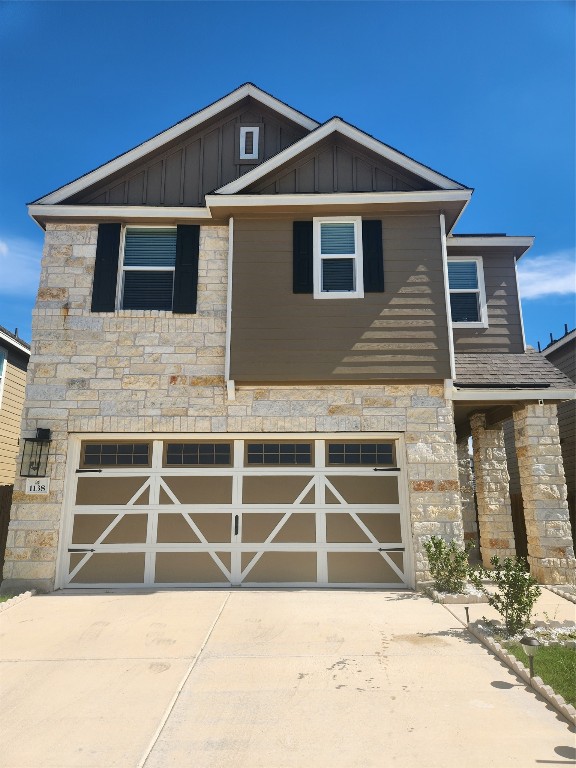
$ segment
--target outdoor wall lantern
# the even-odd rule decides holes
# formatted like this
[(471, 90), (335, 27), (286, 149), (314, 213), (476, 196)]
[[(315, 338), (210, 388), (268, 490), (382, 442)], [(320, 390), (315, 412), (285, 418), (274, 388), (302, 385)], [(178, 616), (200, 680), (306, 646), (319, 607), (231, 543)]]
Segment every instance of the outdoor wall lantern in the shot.
[(534, 676), (534, 658), (540, 645), (539, 641), (535, 637), (524, 636), (520, 641), (524, 651), (528, 657), (530, 673), (530, 682)]
[(51, 431), (48, 429), (37, 428), (36, 434), (36, 438), (25, 438), (21, 465), (20, 476), (25, 477), (45, 477), (50, 444), (51, 440)]

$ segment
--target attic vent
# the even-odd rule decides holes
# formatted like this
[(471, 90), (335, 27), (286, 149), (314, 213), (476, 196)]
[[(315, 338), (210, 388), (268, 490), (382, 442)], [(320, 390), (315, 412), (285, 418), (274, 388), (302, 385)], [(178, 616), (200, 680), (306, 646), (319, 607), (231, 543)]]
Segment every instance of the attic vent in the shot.
[(259, 150), (260, 128), (259, 126), (245, 126), (240, 127), (239, 138), (239, 159), (246, 161), (259, 161)]

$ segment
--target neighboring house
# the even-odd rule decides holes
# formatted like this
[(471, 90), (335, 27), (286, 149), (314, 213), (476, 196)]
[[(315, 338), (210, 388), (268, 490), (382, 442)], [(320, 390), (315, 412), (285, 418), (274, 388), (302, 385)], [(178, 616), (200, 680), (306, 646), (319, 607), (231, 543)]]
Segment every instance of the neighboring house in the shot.
[(0, 486), (13, 485), (16, 472), (16, 459), (18, 452), (21, 419), (24, 402), (27, 368), (30, 357), (30, 346), (15, 334), (0, 326)]
[[(501, 424), (514, 411), (532, 570), (540, 580), (562, 582), (572, 575), (574, 562), (556, 427), (556, 403), (574, 396), (574, 384), (540, 355), (525, 352), (515, 261), (532, 245), (532, 237), (452, 234), (473, 190), (387, 146), (337, 117), (320, 124), (249, 83), (139, 146), (28, 206), (30, 214), (46, 231), (42, 274), (34, 321), (34, 367), (27, 394), (25, 436), (51, 429), (48, 496), (27, 495), (19, 480), (11, 529), (13, 547), (4, 572), (5, 586), (57, 587), (182, 585), (413, 586), (429, 575), (422, 542), (433, 533), (458, 540), (475, 535), (467, 442), (472, 429), (483, 560), (515, 552)], [(37, 543), (14, 545), (21, 530)]]

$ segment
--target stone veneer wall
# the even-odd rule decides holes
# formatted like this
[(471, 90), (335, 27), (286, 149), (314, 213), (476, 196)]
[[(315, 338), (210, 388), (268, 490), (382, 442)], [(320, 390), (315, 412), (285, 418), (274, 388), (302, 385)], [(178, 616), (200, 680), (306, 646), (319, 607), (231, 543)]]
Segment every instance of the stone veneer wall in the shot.
[(47, 590), (53, 587), (64, 490), (64, 477), (69, 433), (315, 432), (404, 432), (416, 576), (417, 582), (429, 578), (421, 538), (434, 534), (462, 541), (463, 535), (452, 406), (444, 397), (443, 383), (273, 387), (241, 387), (234, 402), (226, 399), (224, 372), (228, 236), (228, 227), (201, 227), (197, 315), (183, 317), (160, 311), (90, 313), (91, 289), (97, 238), (96, 225), (54, 224), (47, 227), (40, 285), (33, 323), (32, 359), (28, 371), (27, 397), (23, 419), (23, 433), (32, 435), (38, 425), (53, 430), (48, 473), (51, 478), (50, 495), (40, 500), (23, 494), (24, 480), (17, 477), (4, 574), (6, 588), (29, 586)]

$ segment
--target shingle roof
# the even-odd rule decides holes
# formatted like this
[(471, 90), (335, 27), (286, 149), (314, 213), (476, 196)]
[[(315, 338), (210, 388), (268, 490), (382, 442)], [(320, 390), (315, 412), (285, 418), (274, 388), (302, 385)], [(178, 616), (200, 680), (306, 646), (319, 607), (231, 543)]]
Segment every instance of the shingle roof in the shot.
[(520, 389), (536, 388), (575, 389), (575, 384), (541, 354), (533, 350), (529, 350), (525, 353), (521, 354), (486, 353), (482, 354), (455, 354), (456, 369), (455, 386), (485, 388), (497, 388), (502, 387)]
[(27, 342), (4, 327), (0, 325), (0, 332), (1, 332), (11, 339), (26, 347), (30, 350), (30, 346)]

